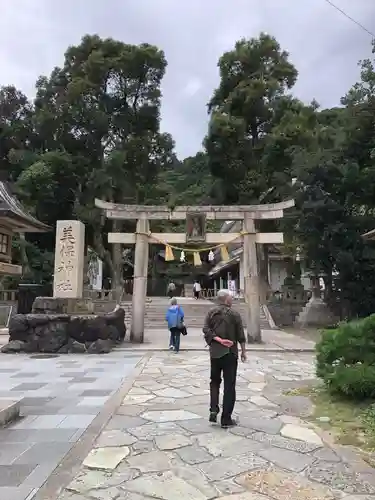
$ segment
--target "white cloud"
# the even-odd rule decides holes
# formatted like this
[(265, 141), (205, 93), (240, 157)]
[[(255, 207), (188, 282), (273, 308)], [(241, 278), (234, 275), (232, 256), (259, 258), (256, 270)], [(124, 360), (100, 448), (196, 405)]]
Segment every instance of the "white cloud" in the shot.
[(191, 78), (183, 89), (183, 94), (184, 94), (189, 97), (192, 97), (198, 93), (202, 87), (202, 83), (200, 79), (196, 78)]
[[(285, 0), (281, 3), (274, 0), (191, 0), (187, 2), (172, 0), (126, 0), (126, 2), (93, 0), (89, 2), (72, 0), (15, 0), (3, 4), (0, 19), (0, 84), (13, 83), (31, 96), (36, 78), (41, 74), (48, 74), (54, 66), (62, 64), (64, 52), (69, 44), (77, 44), (85, 33), (97, 33), (104, 37), (111, 36), (129, 43), (149, 42), (157, 45), (165, 51), (168, 64), (163, 84), (162, 129), (173, 133), (180, 156), (193, 154), (200, 146), (207, 129), (207, 103), (218, 80), (217, 62), (223, 51), (231, 49), (238, 38), (256, 36), (263, 30), (275, 36), (283, 48), (289, 51), (291, 59), (299, 71), (299, 79), (293, 93), (309, 103), (315, 97), (324, 107), (338, 104), (340, 98), (359, 77), (358, 60), (371, 56), (371, 39), (367, 34), (322, 0)], [(375, 32), (375, 2), (371, 0), (336, 0), (338, 5), (371, 30)]]

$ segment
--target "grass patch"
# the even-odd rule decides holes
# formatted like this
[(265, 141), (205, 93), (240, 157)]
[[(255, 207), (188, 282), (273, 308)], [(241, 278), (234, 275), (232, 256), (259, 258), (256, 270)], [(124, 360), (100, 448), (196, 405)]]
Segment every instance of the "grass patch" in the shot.
[(305, 387), (289, 391), (284, 394), (291, 396), (302, 396), (309, 397), (315, 406), (313, 415), (307, 419), (319, 426), (323, 429), (331, 432), (336, 442), (343, 445), (351, 445), (366, 451), (371, 452), (375, 451), (375, 400), (369, 400), (360, 402), (344, 399), (342, 397), (331, 395), (322, 387)]

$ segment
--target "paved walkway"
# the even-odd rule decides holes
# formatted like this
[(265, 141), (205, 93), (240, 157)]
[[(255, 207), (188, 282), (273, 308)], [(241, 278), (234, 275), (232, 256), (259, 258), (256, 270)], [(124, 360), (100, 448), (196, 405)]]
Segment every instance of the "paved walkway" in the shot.
[[(290, 350), (299, 351), (314, 351), (315, 347), (314, 342), (280, 330), (277, 329), (273, 330), (262, 330), (262, 335), (263, 343), (248, 345), (248, 349), (256, 351), (278, 351), (282, 350), (286, 351)], [(145, 336), (143, 344), (136, 344), (130, 343), (128, 333), (125, 342), (119, 349), (135, 351), (156, 351), (168, 349), (169, 334), (167, 328), (158, 328), (154, 329), (146, 329)], [(201, 328), (188, 328), (188, 336), (182, 337), (181, 342), (182, 348), (186, 350), (199, 351), (206, 350)], [(0, 331), (0, 347), (8, 342), (9, 338), (5, 330), (3, 335)]]
[(0, 429), (0, 500), (23, 500), (31, 498), (86, 430), (113, 395), (122, 385), (140, 359), (140, 355), (114, 352), (106, 356), (89, 355), (70, 355), (41, 359), (26, 355), (12, 355), (0, 354), (0, 399), (22, 398), (21, 414), (25, 417), (17, 423), (6, 428)]
[(60, 495), (37, 497), (41, 499), (78, 500), (144, 500), (153, 498), (167, 500), (330, 500), (344, 498), (348, 500), (375, 500), (375, 471), (364, 464), (356, 463), (354, 470), (353, 456), (339, 448), (332, 449), (323, 443), (319, 435), (300, 419), (312, 410), (309, 401), (303, 397), (285, 396), (285, 390), (303, 384), (314, 377), (314, 365), (312, 354), (274, 353), (251, 353), (248, 362), (240, 366), (236, 409), (240, 426), (227, 431), (208, 423), (208, 358), (206, 353), (183, 352), (179, 354), (160, 352), (145, 356), (150, 357), (117, 411), (104, 430), (73, 480)]
[[(251, 344), (246, 347), (252, 351), (308, 351), (313, 352), (315, 349), (315, 343), (314, 342), (280, 330), (262, 330), (262, 344)], [(136, 345), (126, 341), (120, 348), (124, 350), (153, 351), (164, 350), (168, 350), (169, 333), (167, 328), (161, 329), (150, 329), (145, 331), (145, 336), (144, 343)], [(181, 348), (186, 350), (197, 351), (207, 351), (201, 328), (188, 328), (188, 335), (181, 338)]]

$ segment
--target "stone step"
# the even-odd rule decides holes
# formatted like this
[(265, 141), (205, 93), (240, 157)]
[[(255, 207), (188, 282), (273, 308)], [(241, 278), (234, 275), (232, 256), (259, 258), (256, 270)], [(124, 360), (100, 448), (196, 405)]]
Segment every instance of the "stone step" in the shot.
[[(154, 318), (165, 319), (165, 315), (166, 315), (165, 311), (162, 312), (158, 311), (152, 312), (154, 311), (146, 311), (145, 316), (145, 318), (150, 318), (150, 319)], [(204, 319), (206, 317), (207, 311), (205, 311), (202, 313), (193, 314), (195, 313), (193, 312), (185, 309), (184, 312), (186, 317), (189, 316), (189, 317), (202, 318)], [(239, 312), (241, 316), (245, 321), (245, 313), (241, 311), (239, 311)], [(266, 320), (266, 318), (264, 315), (260, 315), (260, 318)], [(127, 315), (132, 314), (131, 310), (127, 311)]]
[(17, 400), (0, 400), (0, 428), (18, 419), (20, 414), (20, 409), (21, 399)]
[[(207, 306), (199, 308), (195, 308), (188, 306), (182, 306), (182, 307), (184, 311), (188, 311), (192, 313), (202, 314), (202, 315), (206, 314), (208, 310), (212, 308), (212, 306), (207, 307)], [(167, 309), (167, 307), (161, 306), (146, 306), (146, 314), (149, 314), (150, 312), (158, 314), (166, 313)], [(242, 314), (244, 314), (246, 310), (245, 306), (241, 307), (234, 307), (234, 310), (238, 311)], [(131, 307), (125, 307), (125, 310), (131, 310)], [(263, 310), (261, 308), (260, 314), (264, 315), (265, 317)]]
[[(165, 318), (166, 312), (167, 311), (152, 311), (146, 310), (145, 314), (145, 318), (149, 317), (150, 318)], [(191, 316), (205, 318), (207, 311), (197, 312), (192, 311), (188, 309), (184, 309), (185, 316)], [(239, 311), (242, 317), (246, 316), (244, 311)], [(265, 315), (260, 315), (261, 319), (266, 319)], [(131, 314), (131, 310), (127, 310), (129, 311), (125, 311), (126, 313)]]
[[(145, 321), (154, 322), (165, 322), (165, 317), (163, 316), (145, 316)], [(203, 323), (205, 319), (205, 317), (198, 317), (193, 315), (185, 314), (185, 318), (188, 319), (193, 322)], [(127, 320), (132, 317), (132, 313), (126, 315)], [(267, 322), (266, 318), (260, 318), (260, 321)], [(243, 319), (243, 322), (246, 322), (246, 319)]]
[[(145, 328), (165, 328), (166, 324), (164, 316), (159, 318), (154, 318), (145, 316)], [(186, 315), (186, 324), (191, 327), (203, 327), (204, 321), (204, 317), (195, 317)], [(270, 325), (264, 317), (260, 319), (261, 329), (270, 329)], [(128, 328), (131, 323), (132, 315), (127, 313), (125, 322)], [(245, 328), (247, 322), (243, 321)]]
[[(192, 299), (181, 298), (179, 302), (184, 309), (186, 320), (186, 324), (191, 327), (195, 327), (202, 328), (204, 324), (204, 320), (208, 310), (214, 306), (214, 303), (206, 300), (196, 301)], [(145, 317), (145, 328), (165, 328), (166, 325), (165, 318), (166, 311), (169, 305), (169, 299), (164, 297), (157, 297), (148, 300), (146, 304)], [(125, 324), (129, 327), (131, 323), (132, 313), (132, 306), (131, 302), (125, 302), (120, 305), (125, 309), (126, 317)], [(245, 328), (246, 326), (246, 303), (235, 303), (234, 307), (241, 315)], [(260, 314), (261, 329), (267, 329), (271, 328), (261, 307)]]

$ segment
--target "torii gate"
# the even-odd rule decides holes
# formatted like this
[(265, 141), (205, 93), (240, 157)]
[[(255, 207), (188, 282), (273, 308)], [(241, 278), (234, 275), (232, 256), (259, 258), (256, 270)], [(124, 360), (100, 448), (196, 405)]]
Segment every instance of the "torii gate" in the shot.
[(130, 337), (133, 342), (143, 342), (145, 310), (147, 288), (148, 250), (149, 243), (160, 241), (170, 244), (186, 244), (187, 237), (186, 233), (150, 233), (149, 220), (185, 220), (188, 214), (204, 214), (207, 220), (243, 220), (243, 233), (206, 233), (204, 241), (208, 244), (225, 244), (239, 239), (243, 240), (245, 300), (248, 305), (247, 312), (247, 320), (248, 342), (254, 343), (261, 341), (260, 321), (260, 306), (256, 244), (283, 244), (283, 233), (256, 233), (254, 220), (283, 218), (284, 210), (294, 206), (294, 200), (272, 204), (239, 206), (182, 206), (171, 209), (166, 206), (130, 205), (111, 203), (95, 198), (95, 206), (105, 211), (105, 216), (110, 219), (125, 220), (137, 220), (136, 233), (108, 233), (108, 242), (114, 244), (135, 244), (134, 281), (132, 303), (132, 321)]

